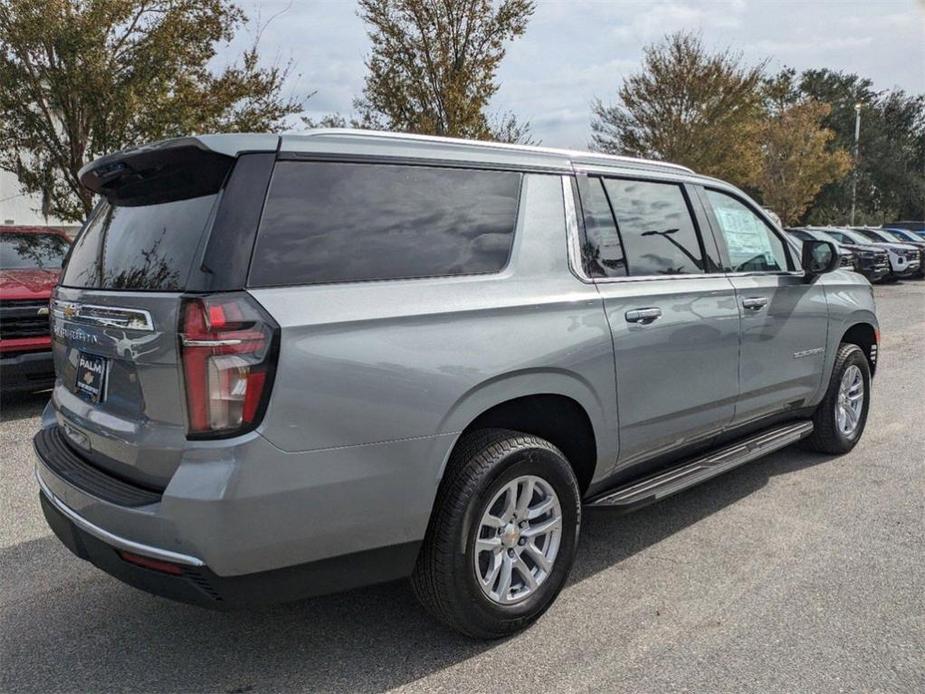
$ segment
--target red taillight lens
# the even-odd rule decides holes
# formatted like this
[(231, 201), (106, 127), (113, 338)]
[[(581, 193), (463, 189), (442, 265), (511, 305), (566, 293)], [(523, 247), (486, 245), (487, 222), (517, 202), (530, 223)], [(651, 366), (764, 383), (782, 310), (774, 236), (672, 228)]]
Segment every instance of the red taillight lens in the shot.
[(190, 438), (209, 438), (236, 435), (252, 429), (259, 423), (269, 395), (275, 363), (277, 329), (271, 318), (246, 294), (234, 294), (185, 299), (182, 306), (180, 330), (180, 344), (185, 381)]
[(177, 576), (182, 575), (183, 571), (181, 566), (168, 562), (151, 558), (120, 550), (119, 554), (123, 560), (132, 564), (157, 571)]

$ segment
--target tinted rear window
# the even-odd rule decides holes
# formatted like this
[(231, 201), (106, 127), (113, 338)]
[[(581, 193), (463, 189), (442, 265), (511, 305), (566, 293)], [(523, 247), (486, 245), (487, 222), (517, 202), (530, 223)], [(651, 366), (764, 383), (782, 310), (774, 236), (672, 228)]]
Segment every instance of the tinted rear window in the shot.
[(250, 271), (250, 286), (271, 286), (460, 275), (498, 272), (506, 265), (512, 246), (521, 179), (519, 173), (395, 165), (307, 162), (279, 162), (274, 172)]
[(70, 287), (137, 290), (183, 290), (195, 262), (198, 249), (217, 195), (207, 195), (193, 198), (146, 206), (116, 206), (106, 202), (101, 203), (75, 242), (73, 251), (65, 269), (62, 284)]
[(0, 269), (60, 269), (69, 247), (68, 241), (61, 236), (54, 234), (30, 233), (5, 233), (0, 235)]

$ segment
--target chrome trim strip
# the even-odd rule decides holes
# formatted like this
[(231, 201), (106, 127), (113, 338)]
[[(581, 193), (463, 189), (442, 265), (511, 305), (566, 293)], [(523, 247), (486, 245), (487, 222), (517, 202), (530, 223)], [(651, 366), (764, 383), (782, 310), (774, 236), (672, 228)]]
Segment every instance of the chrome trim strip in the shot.
[(242, 339), (235, 339), (231, 338), (227, 339), (208, 339), (202, 340), (189, 338), (181, 334), (181, 342), (183, 346), (190, 347), (209, 347), (232, 346), (242, 344)]
[(117, 307), (79, 303), (55, 299), (52, 305), (52, 314), (54, 318), (72, 322), (107, 327), (153, 332), (155, 329), (151, 313), (145, 309)]
[(585, 283), (602, 284), (667, 280), (707, 279), (758, 276), (788, 276), (803, 277), (804, 273), (800, 271), (780, 271), (713, 273), (694, 273), (667, 275), (645, 275), (618, 277), (600, 277), (592, 278), (585, 273), (581, 259), (581, 251), (578, 226), (578, 212), (576, 208), (571, 182), (575, 177), (568, 175), (562, 175), (562, 182), (568, 246), (568, 254), (569, 266), (573, 274)]
[(564, 175), (561, 177), (562, 183), (563, 197), (568, 245), (568, 260), (571, 271), (583, 282), (592, 283), (593, 279), (585, 273), (581, 260), (581, 256), (577, 210), (575, 205), (574, 194), (572, 187), (573, 176)]
[(195, 557), (154, 547), (123, 538), (95, 525), (78, 514), (69, 507), (54, 494), (41, 477), (38, 466), (35, 467), (35, 475), (41, 490), (51, 504), (79, 528), (107, 544), (116, 548), (157, 559), (183, 565), (198, 567), (205, 566), (204, 562)]

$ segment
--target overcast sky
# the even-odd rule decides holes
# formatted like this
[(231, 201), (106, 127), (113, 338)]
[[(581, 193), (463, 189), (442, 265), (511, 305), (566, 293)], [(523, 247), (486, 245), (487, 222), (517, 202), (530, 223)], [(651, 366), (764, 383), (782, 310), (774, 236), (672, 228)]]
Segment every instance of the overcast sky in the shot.
[[(611, 102), (623, 77), (638, 70), (642, 47), (673, 30), (699, 30), (708, 46), (740, 50), (749, 62), (770, 58), (773, 70), (785, 65), (797, 68), (825, 67), (853, 72), (869, 77), (879, 89), (899, 87), (911, 92), (925, 93), (925, 0), (812, 1), (732, 0), (658, 2), (651, 0), (541, 0), (524, 36), (511, 43), (499, 73), (500, 89), (492, 105), (496, 111), (510, 110), (533, 124), (534, 135), (550, 146), (585, 148), (590, 137), (589, 104), (595, 96)], [(267, 24), (260, 45), (270, 59), (295, 61), (289, 88), (299, 99), (316, 90), (317, 94), (305, 103), (308, 112), (316, 116), (330, 111), (349, 113), (353, 96), (362, 91), (368, 42), (363, 24), (355, 12), (356, 4), (350, 0), (238, 0), (258, 24)], [(245, 36), (229, 48), (229, 56), (242, 47)]]

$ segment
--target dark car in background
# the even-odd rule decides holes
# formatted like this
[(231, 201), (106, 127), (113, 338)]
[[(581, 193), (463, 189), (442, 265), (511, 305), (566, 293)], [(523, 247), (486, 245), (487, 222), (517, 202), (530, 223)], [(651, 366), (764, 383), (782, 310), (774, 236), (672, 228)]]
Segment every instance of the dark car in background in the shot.
[(864, 276), (872, 283), (881, 281), (890, 275), (890, 265), (887, 251), (872, 244), (846, 243), (830, 234), (825, 229), (812, 227), (801, 227), (786, 229), (790, 234), (802, 241), (809, 240), (818, 240), (831, 242), (836, 245), (840, 252), (847, 252), (851, 254), (853, 269)]
[(0, 227), (0, 393), (40, 390), (54, 386), (54, 369), (51, 348), (49, 316), (49, 300), (53, 289), (57, 283), (61, 268), (70, 246), (69, 238), (61, 231), (44, 227)]
[(919, 263), (917, 250), (914, 246), (892, 242), (874, 241), (869, 237), (852, 228), (834, 227), (826, 227), (824, 231), (839, 241), (846, 244), (872, 244), (887, 252), (890, 265), (890, 272), (887, 279), (894, 280), (911, 276), (917, 273), (919, 269)]

